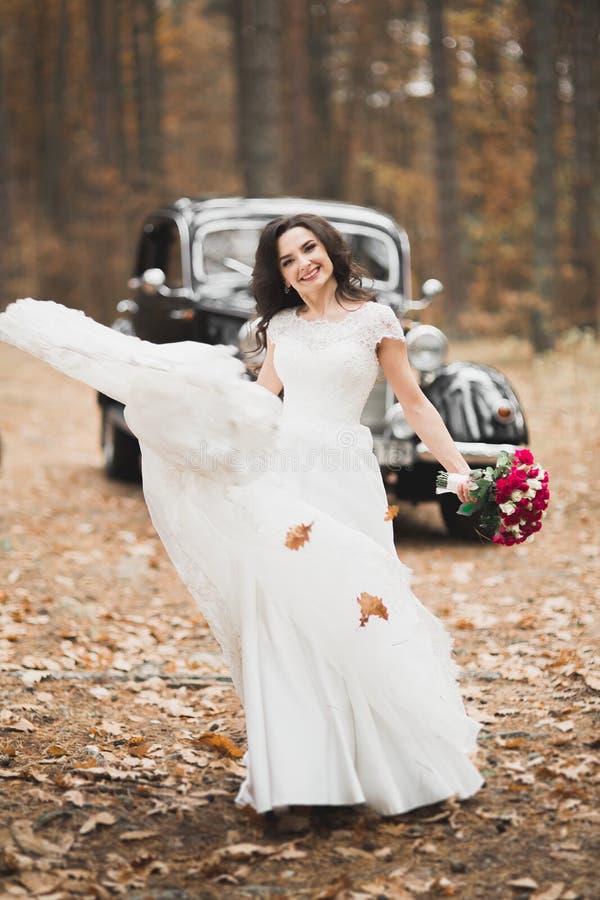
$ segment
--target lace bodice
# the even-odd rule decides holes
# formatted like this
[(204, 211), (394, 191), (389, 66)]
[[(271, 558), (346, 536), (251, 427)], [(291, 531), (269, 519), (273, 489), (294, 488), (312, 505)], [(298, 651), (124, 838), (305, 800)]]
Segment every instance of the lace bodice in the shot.
[(358, 425), (365, 405), (377, 377), (379, 366), (376, 350), (381, 340), (386, 337), (404, 340), (403, 330), (392, 309), (385, 305), (368, 301), (348, 314), (341, 321), (309, 320), (297, 315), (297, 308), (283, 309), (275, 315), (268, 326), (268, 336), (275, 345), (274, 362), (276, 371), (284, 386), (284, 412), (286, 416), (329, 425)]

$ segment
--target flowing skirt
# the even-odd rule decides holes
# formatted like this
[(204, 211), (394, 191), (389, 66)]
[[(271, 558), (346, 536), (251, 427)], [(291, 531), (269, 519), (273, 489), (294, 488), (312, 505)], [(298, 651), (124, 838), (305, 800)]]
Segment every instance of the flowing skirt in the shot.
[[(231, 348), (187, 342), (159, 346), (116, 332), (75, 311), (51, 302), (20, 300), (0, 316), (0, 338), (38, 356), (56, 368), (125, 403), (126, 422), (140, 441), (144, 495), (152, 521), (175, 567), (220, 644), (245, 711), (248, 741), (247, 772), (235, 801), (261, 812), (284, 805), (344, 805), (366, 803), (384, 815), (393, 815), (455, 795), (462, 799), (475, 793), (484, 782), (471, 758), (481, 725), (466, 714), (457, 682), (458, 671), (447, 630), (411, 593), (409, 570), (397, 558), (386, 513), (387, 500), (367, 429), (356, 425), (350, 450), (344, 454), (326, 427), (289, 418), (277, 397), (245, 377), (243, 364), (231, 356)], [(334, 443), (339, 462), (332, 466)]]

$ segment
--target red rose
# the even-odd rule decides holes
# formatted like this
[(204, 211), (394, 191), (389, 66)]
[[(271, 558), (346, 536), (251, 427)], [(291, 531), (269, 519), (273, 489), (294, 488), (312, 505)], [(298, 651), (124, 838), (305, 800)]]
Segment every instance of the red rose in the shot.
[(533, 455), (529, 449), (523, 448), (524, 449), (517, 450), (514, 455), (514, 459), (521, 463), (529, 465), (533, 464), (534, 460)]

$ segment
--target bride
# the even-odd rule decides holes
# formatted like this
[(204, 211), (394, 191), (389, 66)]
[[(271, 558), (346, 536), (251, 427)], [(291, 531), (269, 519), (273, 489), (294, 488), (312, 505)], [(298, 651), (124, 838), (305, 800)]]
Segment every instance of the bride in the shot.
[(454, 478), (461, 501), (469, 497), (469, 467), (411, 373), (402, 330), (393, 312), (361, 284), (361, 275), (341, 235), (323, 218), (306, 214), (272, 220), (262, 232), (252, 281), (258, 311), (257, 349), (267, 349), (257, 383), (248, 382), (243, 364), (231, 356), (231, 348), (188, 342), (160, 346), (105, 328), (80, 312), (49, 301), (19, 300), (0, 315), (0, 337), (125, 404), (125, 419), (141, 445), (144, 494), (152, 521), (173, 563), (219, 641), (245, 712), (248, 742), (247, 772), (234, 802), (261, 812), (291, 805), (369, 805), (384, 815), (394, 815), (453, 796), (470, 797), (484, 782), (471, 759), (481, 725), (467, 716), (460, 694), (450, 635), (410, 590), (410, 572), (397, 558), (384, 488), (369, 430), (359, 422), (380, 365), (412, 428)]

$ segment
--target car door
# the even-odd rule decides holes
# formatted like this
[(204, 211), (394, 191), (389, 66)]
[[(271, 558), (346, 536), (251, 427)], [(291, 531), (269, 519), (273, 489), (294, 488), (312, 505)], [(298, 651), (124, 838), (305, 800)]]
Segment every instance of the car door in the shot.
[[(139, 337), (158, 343), (174, 342), (193, 338), (195, 316), (190, 272), (188, 226), (185, 220), (173, 215), (159, 213), (149, 217), (144, 224), (137, 254), (135, 277), (138, 284), (134, 298), (138, 308), (135, 318), (135, 329)], [(150, 270), (160, 270), (164, 275), (164, 283), (158, 286), (150, 285), (143, 275)]]

